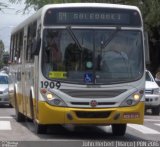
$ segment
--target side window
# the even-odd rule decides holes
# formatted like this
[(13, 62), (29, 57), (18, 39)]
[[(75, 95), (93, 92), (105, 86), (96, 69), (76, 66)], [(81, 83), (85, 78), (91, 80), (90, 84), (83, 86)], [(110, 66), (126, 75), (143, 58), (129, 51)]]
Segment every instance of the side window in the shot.
[(17, 33), (13, 35), (12, 40), (12, 45), (11, 49), (12, 51), (11, 50), (12, 56), (12, 62), (16, 62), (17, 56), (17, 48), (18, 38), (18, 34)]
[(28, 26), (28, 29), (27, 42), (26, 57), (26, 61), (29, 62), (33, 62), (33, 57), (32, 52), (35, 38), (36, 38), (37, 23), (38, 22), (34, 22)]
[(23, 30), (20, 30), (22, 31), (15, 33), (17, 34), (12, 35), (11, 40), (10, 53), (11, 61), (14, 62), (18, 62), (20, 60), (21, 56), (21, 54), (23, 46)]
[(14, 51), (14, 36), (13, 34), (11, 38), (10, 51), (10, 61), (13, 62), (13, 58), (14, 54), (13, 55)]
[(20, 56), (22, 56), (23, 42), (23, 36), (24, 34), (23, 29), (20, 33), (19, 31), (19, 40), (18, 45), (17, 58), (19, 63), (21, 63), (22, 59), (22, 57)]
[(14, 42), (13, 45), (13, 62), (14, 62), (16, 55), (16, 39), (17, 37), (15, 33), (13, 41)]

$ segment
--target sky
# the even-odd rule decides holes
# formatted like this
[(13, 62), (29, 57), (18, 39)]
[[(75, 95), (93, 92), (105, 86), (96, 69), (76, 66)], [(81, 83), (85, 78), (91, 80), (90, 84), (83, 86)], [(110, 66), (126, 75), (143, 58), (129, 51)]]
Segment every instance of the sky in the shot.
[[(23, 10), (25, 6), (23, 2), (16, 4), (12, 4), (7, 1), (9, 0), (0, 0), (0, 3), (3, 3), (8, 4), (8, 8), (4, 8), (3, 10), (3, 7), (1, 12), (0, 10), (0, 40), (2, 40), (5, 46), (5, 50), (8, 51), (9, 51), (10, 42), (10, 38), (11, 32), (14, 28), (16, 26), (24, 20), (34, 13), (34, 12), (32, 9), (30, 12), (26, 12), (26, 14), (23, 14)], [(18, 11), (20, 12), (17, 12)]]

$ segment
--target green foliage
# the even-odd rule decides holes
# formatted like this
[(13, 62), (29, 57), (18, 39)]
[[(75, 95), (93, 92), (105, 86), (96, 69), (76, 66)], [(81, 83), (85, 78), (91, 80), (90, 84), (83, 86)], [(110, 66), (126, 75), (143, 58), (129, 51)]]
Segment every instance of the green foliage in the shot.
[[(26, 9), (30, 7), (34, 7), (35, 11), (36, 10), (40, 8), (46, 4), (61, 3), (69, 3), (74, 2), (72, 3), (79, 2), (90, 2), (107, 3), (117, 3), (130, 5), (134, 5), (138, 6), (141, 10), (143, 14), (144, 18), (146, 24), (150, 26), (156, 27), (160, 25), (160, 1), (158, 0), (25, 0), (26, 8)], [(21, 0), (10, 0), (10, 2), (14, 3), (23, 1)]]
[(0, 63), (0, 70), (4, 65), (2, 61), (1, 60)]
[(4, 44), (2, 40), (0, 40), (0, 51), (3, 51), (4, 49)]
[(3, 11), (3, 9), (8, 7), (8, 5), (2, 2), (0, 2), (0, 11)]
[[(160, 25), (160, 0), (25, 0), (26, 8), (24, 9), (27, 9), (31, 7), (34, 7), (35, 10), (37, 10), (46, 4), (57, 3), (67, 3), (84, 2), (90, 2), (107, 3), (116, 3), (129, 5), (133, 5), (137, 6), (141, 9), (144, 20), (145, 28), (150, 34), (154, 33), (152, 31), (153, 28), (158, 28)], [(23, 1), (21, 0), (9, 0), (14, 3)]]
[(3, 64), (6, 65), (8, 64), (9, 58), (9, 54), (6, 50), (3, 55)]
[(0, 67), (4, 66), (3, 65), (2, 56), (3, 58), (4, 48), (4, 44), (2, 40), (0, 40)]

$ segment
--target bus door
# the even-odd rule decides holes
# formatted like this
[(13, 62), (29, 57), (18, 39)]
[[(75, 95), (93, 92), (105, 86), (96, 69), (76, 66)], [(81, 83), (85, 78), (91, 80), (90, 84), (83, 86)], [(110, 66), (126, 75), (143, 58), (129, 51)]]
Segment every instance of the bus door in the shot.
[[(23, 111), (22, 109), (24, 115), (26, 115), (26, 100), (25, 95), (26, 91), (25, 93), (26, 85), (26, 71), (25, 66), (26, 62), (25, 64), (26, 60), (25, 62), (26, 58), (25, 60), (26, 56), (27, 42), (27, 37), (24, 37), (24, 42), (23, 53), (23, 57), (21, 69), (21, 75), (22, 89), (22, 101), (23, 105), (22, 103), (23, 107)], [(23, 33), (25, 34), (25, 32)], [(25, 36), (27, 35), (23, 35)]]

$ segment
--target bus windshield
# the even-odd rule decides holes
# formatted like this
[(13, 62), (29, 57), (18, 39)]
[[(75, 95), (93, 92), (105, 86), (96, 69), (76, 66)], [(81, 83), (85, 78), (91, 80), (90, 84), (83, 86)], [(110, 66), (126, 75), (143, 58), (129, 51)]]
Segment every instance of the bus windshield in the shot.
[(51, 80), (57, 80), (66, 82), (70, 83), (85, 84), (107, 84), (120, 83), (125, 82), (134, 81), (138, 79), (142, 76), (144, 67), (143, 66), (143, 51), (142, 36), (142, 32), (138, 30), (124, 30), (96, 29), (54, 29), (48, 28), (43, 31), (42, 70), (43, 75), (47, 78)]

